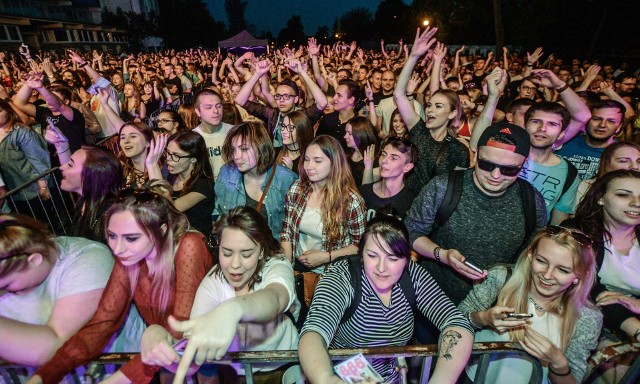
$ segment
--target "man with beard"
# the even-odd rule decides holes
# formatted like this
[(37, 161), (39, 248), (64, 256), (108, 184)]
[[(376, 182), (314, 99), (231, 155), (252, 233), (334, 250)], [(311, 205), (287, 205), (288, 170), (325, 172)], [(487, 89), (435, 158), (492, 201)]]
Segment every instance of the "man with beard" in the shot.
[(617, 101), (613, 100), (601, 100), (594, 105), (591, 110), (592, 116), (585, 128), (586, 135), (578, 136), (564, 144), (556, 153), (564, 158), (575, 166), (581, 179), (585, 180), (595, 177), (598, 169), (601, 155), (605, 148), (614, 141), (614, 136), (620, 132), (624, 118), (625, 109), (624, 105)]

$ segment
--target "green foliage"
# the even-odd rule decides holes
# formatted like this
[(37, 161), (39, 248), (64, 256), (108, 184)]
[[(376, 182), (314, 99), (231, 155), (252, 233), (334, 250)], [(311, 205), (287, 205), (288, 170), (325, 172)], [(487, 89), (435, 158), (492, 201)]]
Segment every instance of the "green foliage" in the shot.
[(234, 35), (238, 33), (247, 28), (247, 22), (245, 16), (245, 12), (247, 4), (247, 1), (237, 0), (225, 0), (224, 5), (227, 16), (229, 24), (228, 29), (228, 35)]
[(304, 32), (304, 27), (302, 23), (300, 15), (293, 15), (287, 22), (287, 26), (281, 30), (278, 36), (278, 42), (281, 44), (289, 43), (293, 43), (296, 45), (302, 44), (306, 44), (307, 37)]
[(223, 23), (214, 19), (211, 15), (207, 6), (202, 0), (159, 0), (160, 13), (159, 24), (159, 34), (164, 40), (166, 47), (179, 49), (193, 47), (202, 46), (211, 48), (216, 46), (218, 40), (222, 39), (225, 35), (225, 27)]
[(373, 15), (368, 9), (360, 7), (361, 8), (355, 8), (342, 15), (334, 24), (333, 28), (334, 32), (339, 32), (341, 40), (350, 41), (361, 41), (373, 39), (375, 36), (373, 26)]

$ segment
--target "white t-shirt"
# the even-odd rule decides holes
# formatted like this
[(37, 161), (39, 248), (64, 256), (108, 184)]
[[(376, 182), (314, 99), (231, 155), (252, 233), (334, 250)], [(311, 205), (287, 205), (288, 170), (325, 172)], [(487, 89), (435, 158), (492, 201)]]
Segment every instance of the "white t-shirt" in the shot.
[[(298, 255), (310, 250), (322, 250), (323, 230), (323, 224), (320, 208), (311, 208), (307, 206), (301, 218), (299, 225)], [(321, 265), (312, 270), (313, 272), (323, 274), (325, 266)]]
[(609, 241), (605, 241), (605, 253), (602, 265), (598, 273), (601, 283), (609, 290), (619, 292), (628, 295), (640, 296), (640, 279), (637, 277), (640, 276), (640, 247), (636, 238), (627, 256), (620, 253), (613, 247)]
[[(281, 314), (271, 322), (262, 324), (254, 323), (242, 323), (238, 325), (236, 335), (228, 351), (262, 351), (285, 350), (297, 350), (299, 335), (293, 323), (287, 315)], [(212, 310), (225, 301), (237, 297), (234, 288), (230, 286), (221, 273), (209, 273), (202, 281), (197, 291), (191, 311), (191, 318), (199, 316)], [(270, 258), (265, 264), (261, 273), (262, 280), (254, 285), (253, 292), (257, 291), (275, 283), (280, 284), (286, 288), (289, 295), (289, 300), (286, 310), (293, 309), (299, 310), (295, 289), (295, 281), (291, 264), (285, 259)], [(254, 372), (274, 370), (283, 364), (253, 364)], [(241, 364), (232, 364), (239, 374), (244, 374)], [(216, 324), (211, 325), (215, 328)]]
[(222, 157), (222, 148), (227, 134), (233, 126), (226, 123), (222, 123), (222, 127), (218, 132), (211, 134), (203, 132), (203, 131), (200, 125), (192, 130), (196, 132), (202, 136), (205, 140), (210, 160), (211, 165), (214, 175), (214, 179), (217, 179), (219, 171), (224, 164)]
[[(389, 135), (390, 131), (391, 115), (392, 117), (393, 111), (398, 107), (393, 97), (387, 97), (389, 98), (382, 99), (376, 107), (376, 115), (382, 117), (381, 128), (385, 135)], [(410, 101), (412, 103), (415, 112), (419, 115), (422, 120), (425, 120), (425, 112), (423, 106), (419, 102), (414, 99)]]
[[(500, 354), (496, 359), (492, 359), (485, 377), (485, 382), (490, 383), (528, 384), (533, 369), (531, 364), (526, 358), (516, 354)], [(560, 335), (560, 330), (561, 322), (559, 317), (553, 314), (545, 313), (541, 316), (537, 316), (534, 306), (530, 301), (527, 312), (533, 314), (530, 323), (533, 329), (544, 336), (557, 346), (561, 344)], [(500, 334), (490, 329), (485, 329), (478, 331), (475, 335), (474, 342), (510, 342), (510, 336), (508, 332)], [(472, 356), (466, 370), (467, 377), (474, 379), (479, 359)], [(548, 384), (548, 368), (543, 366), (542, 383)]]

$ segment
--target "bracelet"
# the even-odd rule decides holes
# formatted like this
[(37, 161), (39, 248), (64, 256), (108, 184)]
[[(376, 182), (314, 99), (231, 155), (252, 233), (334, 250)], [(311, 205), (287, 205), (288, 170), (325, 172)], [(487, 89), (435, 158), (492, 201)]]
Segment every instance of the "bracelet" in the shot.
[(70, 147), (71, 146), (67, 147), (68, 148), (62, 151), (58, 151), (56, 150), (57, 153), (60, 154), (64, 153), (68, 151), (70, 151)]
[(332, 255), (331, 251), (328, 251), (329, 257), (329, 263), (331, 263), (332, 259)]
[(483, 327), (477, 325), (472, 319), (471, 314), (471, 313), (470, 311), (467, 315), (467, 319), (474, 329), (479, 329)]
[(532, 67), (533, 67), (533, 64), (527, 63), (526, 62), (525, 66)]
[(638, 337), (640, 336), (640, 328), (638, 328), (633, 335), (633, 337), (634, 341), (638, 341)]
[(562, 377), (567, 376), (572, 373), (570, 365), (568, 368), (568, 371), (565, 373), (562, 374), (555, 372), (552, 368), (550, 364), (548, 368), (550, 373), (552, 373), (557, 376)]
[(79, 67), (84, 67), (88, 65), (88, 62), (84, 61), (86, 62), (79, 64)]
[(440, 250), (443, 249), (439, 246), (437, 246), (434, 250), (433, 254), (436, 260), (436, 261), (441, 262), (440, 254)]
[(565, 82), (565, 85), (561, 87), (556, 89), (557, 94), (558, 93), (561, 93), (567, 89), (569, 88), (569, 84)]
[(373, 99), (368, 99), (369, 104), (370, 103), (374, 103), (376, 101)]

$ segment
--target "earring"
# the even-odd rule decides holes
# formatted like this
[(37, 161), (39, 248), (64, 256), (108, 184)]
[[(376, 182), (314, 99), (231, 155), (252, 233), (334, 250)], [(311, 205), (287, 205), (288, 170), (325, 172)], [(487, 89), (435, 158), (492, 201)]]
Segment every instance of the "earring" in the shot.
[(264, 251), (265, 250), (262, 250), (260, 256), (259, 255), (259, 260), (263, 259)]
[(603, 198), (599, 199), (597, 203), (599, 204), (597, 205), (604, 205), (603, 199), (601, 199)]
[(578, 278), (577, 278), (573, 280), (573, 284), (575, 285), (578, 284), (579, 280)]

